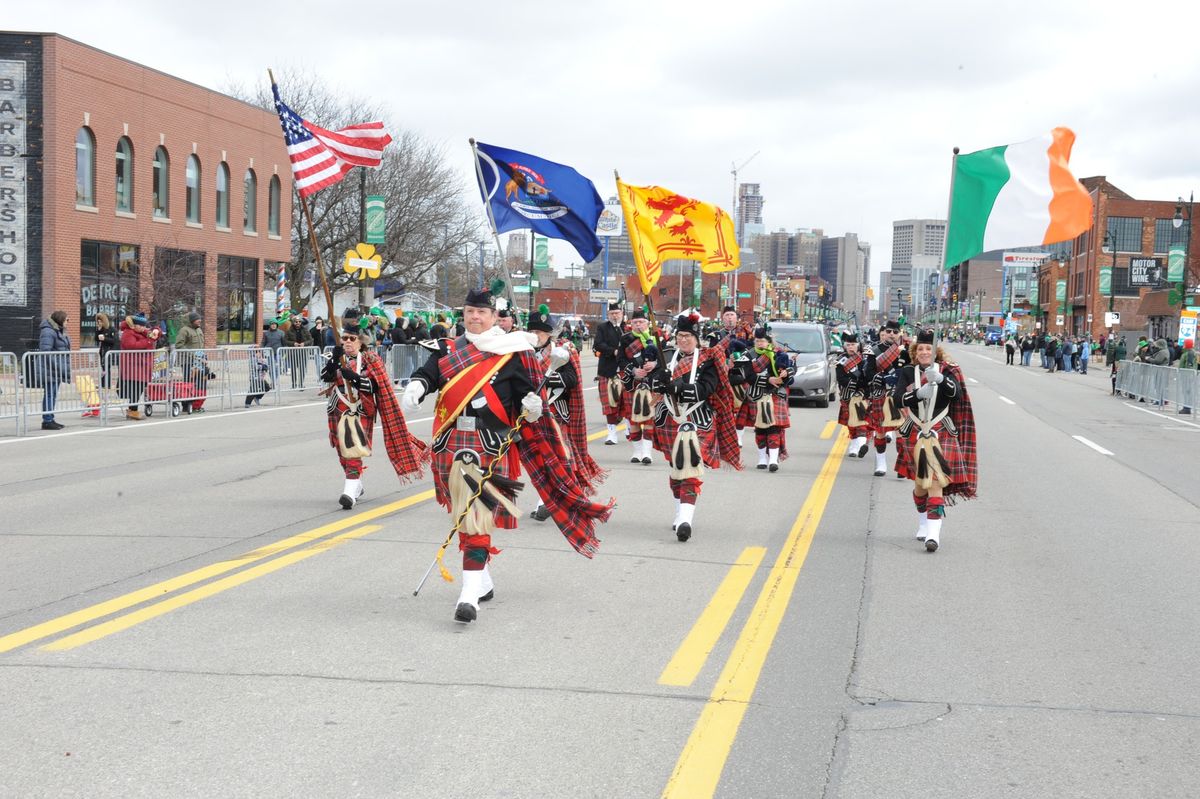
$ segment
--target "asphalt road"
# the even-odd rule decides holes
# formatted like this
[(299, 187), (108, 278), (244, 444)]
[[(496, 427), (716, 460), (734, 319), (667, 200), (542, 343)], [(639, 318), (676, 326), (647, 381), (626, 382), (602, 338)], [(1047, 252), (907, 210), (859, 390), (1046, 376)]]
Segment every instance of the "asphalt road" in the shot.
[[(572, 552), (552, 525), (523, 520), (519, 531), (497, 534), (496, 596), (466, 628), (450, 620), (458, 589), (433, 576), (418, 598), (411, 595), (450, 522), (429, 496), (430, 481), (400, 486), (384, 463), (367, 472), (367, 500), (348, 513), (336, 506), (341, 480), (319, 403), (0, 441), (0, 684), (0, 797), (136, 796), (593, 797), (1190, 797), (1200, 795), (1200, 661), (1196, 465), (1197, 422), (1110, 397), (1106, 374), (1056, 375), (1006, 366), (995, 348), (952, 347), (967, 376), (980, 430), (981, 497), (950, 509), (936, 555), (917, 545), (909, 484), (845, 456), (845, 437), (829, 428), (835, 409), (793, 408), (789, 458), (776, 475), (751, 470), (708, 474), (690, 543), (674, 540), (665, 465), (629, 465), (627, 445), (592, 447), (611, 474), (602, 492), (619, 500), (593, 562)], [(587, 411), (596, 431), (603, 423), (592, 390)], [(411, 426), (427, 437), (429, 402)]]

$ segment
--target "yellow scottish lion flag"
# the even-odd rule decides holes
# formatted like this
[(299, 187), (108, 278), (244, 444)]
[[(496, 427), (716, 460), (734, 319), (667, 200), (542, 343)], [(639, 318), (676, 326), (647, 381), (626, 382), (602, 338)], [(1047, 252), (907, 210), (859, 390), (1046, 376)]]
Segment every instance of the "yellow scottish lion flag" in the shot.
[(717, 206), (697, 201), (658, 186), (632, 186), (617, 180), (617, 186), (643, 293), (648, 294), (660, 279), (663, 261), (671, 258), (698, 261), (704, 273), (720, 273), (736, 269), (739, 264), (739, 252), (732, 218)]

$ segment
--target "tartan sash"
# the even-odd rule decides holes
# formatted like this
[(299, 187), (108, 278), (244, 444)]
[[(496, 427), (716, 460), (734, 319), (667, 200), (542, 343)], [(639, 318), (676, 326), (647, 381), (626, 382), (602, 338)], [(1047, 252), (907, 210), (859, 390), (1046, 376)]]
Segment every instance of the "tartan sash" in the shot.
[(512, 358), (512, 353), (497, 355), (482, 352), (471, 344), (461, 350), (449, 354), (443, 358), (443, 374), (449, 372), (453, 375), (441, 389), (435, 406), (434, 433), (435, 441), (458, 418), (472, 398), (485, 388), (498, 371)]

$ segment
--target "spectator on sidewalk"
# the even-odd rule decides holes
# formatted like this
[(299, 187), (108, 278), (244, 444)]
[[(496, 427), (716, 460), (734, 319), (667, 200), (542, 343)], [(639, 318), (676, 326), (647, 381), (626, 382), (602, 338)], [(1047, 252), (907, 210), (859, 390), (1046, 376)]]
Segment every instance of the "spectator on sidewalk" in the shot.
[(66, 383), (71, 381), (70, 356), (71, 342), (64, 328), (67, 315), (65, 311), (57, 310), (40, 324), (38, 352), (59, 352), (68, 353), (61, 356), (39, 357), (34, 362), (38, 377), (37, 383), (43, 388), (42, 415), (42, 430), (61, 430), (64, 426), (55, 420), (54, 412), (60, 383)]
[(201, 315), (194, 311), (188, 314), (186, 325), (180, 329), (176, 337), (175, 346), (182, 375), (184, 380), (191, 383), (195, 391), (195, 399), (183, 401), (182, 406), (184, 413), (202, 413), (208, 375), (207, 361), (202, 351), (205, 347)]
[(1034, 348), (1034, 338), (1027, 334), (1020, 339), (1021, 361), (1022, 366), (1027, 367), (1031, 365), (1031, 360)]
[(1014, 358), (1016, 350), (1016, 343), (1013, 336), (1011, 335), (1006, 338), (1005, 345), (1006, 365), (1014, 365)]
[(1117, 373), (1121, 363), (1127, 356), (1127, 348), (1125, 338), (1122, 334), (1118, 342), (1115, 334), (1108, 335), (1108, 347), (1106, 351), (1105, 359), (1106, 365), (1110, 366), (1110, 376), (1112, 384), (1112, 395), (1116, 395), (1116, 391)]
[[(1184, 395), (1194, 402), (1196, 397), (1190, 395), (1200, 388), (1200, 378), (1188, 373), (1200, 370), (1200, 361), (1194, 348), (1194, 339), (1186, 339), (1176, 365), (1181, 373), (1179, 377), (1180, 381), (1190, 378), (1192, 390)], [(1192, 406), (1188, 404), (1183, 404), (1179, 410), (1179, 414), (1192, 414)]]
[(1086, 375), (1089, 361), (1091, 356), (1091, 344), (1085, 339), (1081, 344), (1079, 354), (1080, 373)]
[(127, 419), (138, 420), (143, 417), (136, 407), (151, 378), (153, 367), (154, 350), (159, 336), (159, 329), (149, 327), (147, 318), (143, 314), (139, 313), (128, 317), (120, 324), (121, 336), (120, 347), (121, 351), (118, 356), (119, 395), (129, 403), (125, 414)]
[(1068, 335), (1064, 335), (1060, 347), (1062, 358), (1061, 370), (1067, 372), (1073, 372), (1072, 366), (1075, 350), (1075, 345), (1073, 339)]
[(110, 388), (110, 362), (109, 353), (119, 348), (119, 333), (113, 325), (109, 317), (106, 313), (101, 312), (96, 314), (96, 334), (99, 350), (99, 355), (101, 374), (101, 385), (105, 388)]

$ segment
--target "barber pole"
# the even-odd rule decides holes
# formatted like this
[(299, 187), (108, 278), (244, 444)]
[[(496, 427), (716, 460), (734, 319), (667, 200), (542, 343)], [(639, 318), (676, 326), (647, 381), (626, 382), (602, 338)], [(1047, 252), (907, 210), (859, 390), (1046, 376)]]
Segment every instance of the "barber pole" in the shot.
[(286, 265), (281, 262), (277, 273), (276, 294), (276, 316), (281, 316), (286, 307), (285, 299), (286, 279)]

